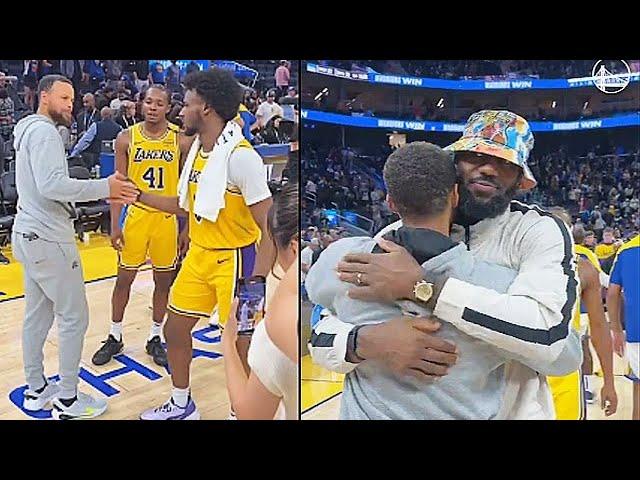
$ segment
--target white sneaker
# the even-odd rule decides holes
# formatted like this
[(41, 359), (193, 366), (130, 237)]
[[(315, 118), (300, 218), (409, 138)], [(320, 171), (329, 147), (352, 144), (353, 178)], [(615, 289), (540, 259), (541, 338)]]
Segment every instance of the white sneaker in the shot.
[(229, 415), (226, 420), (237, 420), (237, 418), (235, 413), (232, 409), (229, 413)]
[(57, 397), (52, 402), (53, 406), (52, 413), (54, 419), (61, 420), (84, 419), (94, 418), (105, 412), (107, 408), (107, 404), (106, 400), (90, 396), (79, 391), (76, 400), (68, 407), (63, 404)]
[(43, 409), (58, 395), (60, 388), (55, 382), (49, 382), (41, 393), (37, 393), (29, 389), (25, 390), (24, 394), (23, 407), (25, 410), (32, 411), (38, 411)]

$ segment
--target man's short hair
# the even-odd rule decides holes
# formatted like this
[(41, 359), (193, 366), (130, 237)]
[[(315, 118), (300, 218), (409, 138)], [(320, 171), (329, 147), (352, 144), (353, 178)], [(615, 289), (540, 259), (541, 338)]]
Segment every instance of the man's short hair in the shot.
[(583, 226), (579, 225), (575, 225), (573, 228), (573, 234), (574, 242), (577, 244), (582, 244), (584, 241), (586, 237), (586, 232)]
[(237, 116), (239, 106), (242, 100), (242, 88), (229, 71), (214, 67), (204, 71), (195, 71), (188, 74), (184, 80), (184, 84), (185, 90), (193, 90), (225, 121), (229, 121)]
[(106, 106), (100, 110), (101, 119), (103, 120), (105, 119), (109, 119), (113, 118), (114, 112), (110, 107)]
[(425, 142), (413, 142), (404, 145), (393, 152), (388, 158), (384, 167), (383, 174), (389, 195), (392, 199), (401, 216), (429, 215), (441, 213), (446, 208), (448, 196), (456, 183), (456, 170), (453, 155), (436, 145)]
[(166, 96), (168, 104), (169, 103), (171, 102), (171, 93), (169, 89), (163, 85), (161, 84), (152, 84), (143, 90), (142, 99), (142, 101), (150, 89), (154, 89), (162, 91)]
[(605, 229), (604, 227), (603, 234), (605, 233), (609, 233), (613, 234), (614, 233), (614, 229), (611, 227), (606, 227)]
[(37, 93), (38, 97), (43, 92), (49, 92), (53, 86), (55, 82), (61, 82), (66, 83), (70, 85), (73, 85), (71, 81), (66, 77), (62, 75), (54, 74), (46, 75), (42, 77), (38, 84)]

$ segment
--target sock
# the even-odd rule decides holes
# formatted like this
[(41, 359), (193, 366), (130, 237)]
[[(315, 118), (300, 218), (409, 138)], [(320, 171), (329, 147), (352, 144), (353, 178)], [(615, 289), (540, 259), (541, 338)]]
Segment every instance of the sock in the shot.
[(121, 341), (122, 337), (122, 322), (112, 322), (111, 325), (110, 333), (117, 341)]
[(189, 394), (189, 387), (182, 389), (174, 387), (172, 389), (172, 397), (173, 401), (177, 406), (181, 408), (185, 408), (188, 402)]
[(152, 324), (149, 337), (148, 340), (150, 340), (157, 336), (158, 337), (162, 336), (161, 335), (163, 323), (156, 323), (155, 320)]
[(77, 396), (75, 396), (69, 399), (59, 399), (59, 400), (64, 406), (69, 407), (77, 400)]
[(583, 375), (584, 383), (584, 387), (586, 391), (591, 391), (589, 383), (589, 376), (587, 375)]

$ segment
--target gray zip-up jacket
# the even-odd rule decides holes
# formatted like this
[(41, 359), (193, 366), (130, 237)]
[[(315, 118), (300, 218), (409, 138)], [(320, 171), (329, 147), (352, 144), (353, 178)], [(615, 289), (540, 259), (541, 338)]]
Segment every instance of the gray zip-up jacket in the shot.
[[(514, 201), (502, 215), (481, 221), (467, 228), (465, 243), (475, 258), (518, 271), (506, 292), (471, 283), (468, 279), (448, 278), (440, 294), (433, 314), (464, 333), (507, 352), (516, 359), (508, 361), (505, 368), (506, 385), (496, 419), (554, 419), (555, 415), (551, 393), (545, 375), (560, 375), (568, 373), (555, 362), (564, 363), (564, 355), (572, 357), (574, 337), (571, 333), (570, 322), (578, 306), (579, 279), (576, 273), (571, 234), (563, 222), (537, 207)], [(314, 362), (330, 370), (345, 373), (362, 366), (345, 361), (348, 334), (354, 326), (348, 319), (329, 315), (318, 322), (313, 329), (310, 350)], [(396, 222), (377, 234), (382, 235), (401, 226), (401, 222)], [(577, 360), (570, 371), (578, 370), (582, 354), (574, 356)], [(316, 342), (321, 338), (329, 341)]]
[(14, 130), (14, 147), (16, 151), (16, 184), (18, 195), (17, 213), (13, 229), (19, 233), (34, 233), (44, 240), (66, 243), (74, 242), (73, 218), (75, 214), (75, 207), (73, 202), (98, 200), (109, 196), (108, 179), (92, 180), (79, 180), (69, 178), (65, 152), (63, 141), (54, 124), (48, 117), (36, 113), (20, 120)]

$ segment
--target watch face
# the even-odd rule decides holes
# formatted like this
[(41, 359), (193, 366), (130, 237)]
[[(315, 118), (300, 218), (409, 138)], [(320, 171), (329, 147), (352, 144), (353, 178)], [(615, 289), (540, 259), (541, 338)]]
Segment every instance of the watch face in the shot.
[(433, 293), (433, 289), (430, 283), (423, 282), (416, 286), (416, 296), (419, 300), (424, 302), (428, 301), (431, 297)]

